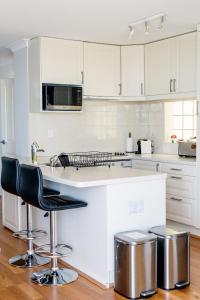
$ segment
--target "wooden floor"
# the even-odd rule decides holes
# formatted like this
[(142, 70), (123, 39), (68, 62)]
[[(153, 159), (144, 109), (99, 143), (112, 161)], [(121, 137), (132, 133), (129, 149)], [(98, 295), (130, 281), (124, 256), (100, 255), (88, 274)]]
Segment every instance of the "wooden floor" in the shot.
[[(25, 243), (12, 237), (11, 232), (0, 225), (0, 245), (1, 249), (0, 258), (0, 300), (43, 300), (45, 299), (52, 300), (119, 300), (126, 299), (112, 291), (114, 289), (104, 290), (93, 284), (81, 276), (75, 283), (60, 287), (49, 287), (34, 285), (30, 280), (30, 275), (33, 270), (27, 270), (11, 267), (8, 263), (8, 258), (27, 249)], [(159, 300), (163, 299), (168, 300), (177, 300), (181, 299), (185, 300), (200, 299), (200, 240), (192, 239), (191, 246), (191, 284), (188, 288), (181, 290), (168, 292), (160, 290), (158, 290), (158, 294), (151, 298), (153, 300)]]

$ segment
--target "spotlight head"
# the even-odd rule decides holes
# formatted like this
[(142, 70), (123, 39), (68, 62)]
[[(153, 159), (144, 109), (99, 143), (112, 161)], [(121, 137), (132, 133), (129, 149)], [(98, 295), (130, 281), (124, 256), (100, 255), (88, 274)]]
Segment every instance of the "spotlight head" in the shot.
[(133, 26), (129, 26), (129, 32), (130, 30), (129, 35), (129, 39), (133, 39), (132, 38), (134, 34), (135, 30)]

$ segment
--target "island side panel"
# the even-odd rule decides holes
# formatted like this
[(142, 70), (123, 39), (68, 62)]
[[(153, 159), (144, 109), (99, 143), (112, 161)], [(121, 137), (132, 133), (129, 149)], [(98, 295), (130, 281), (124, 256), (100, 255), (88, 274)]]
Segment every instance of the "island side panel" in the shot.
[(138, 229), (147, 230), (154, 226), (165, 225), (166, 223), (166, 179), (157, 179), (159, 180), (146, 181), (140, 182), (110, 185), (107, 187), (108, 191), (108, 203), (107, 201), (108, 219), (108, 252), (109, 262), (108, 260), (109, 268), (109, 284), (113, 284), (114, 280), (114, 234), (124, 231)]
[[(54, 183), (49, 181), (45, 181), (46, 186), (59, 190), (61, 194), (71, 196), (77, 199), (85, 201), (89, 204), (87, 207), (78, 209), (61, 211), (57, 213), (57, 222), (58, 242), (68, 244), (73, 247), (73, 253), (63, 260), (79, 270), (105, 286), (107, 286), (108, 279), (108, 275), (107, 236), (107, 191), (106, 186), (86, 188), (75, 188), (60, 184)], [(49, 232), (49, 218), (43, 218), (44, 213), (45, 212), (34, 208), (34, 223), (35, 227), (44, 229)], [(41, 241), (37, 241), (38, 244), (41, 244)]]

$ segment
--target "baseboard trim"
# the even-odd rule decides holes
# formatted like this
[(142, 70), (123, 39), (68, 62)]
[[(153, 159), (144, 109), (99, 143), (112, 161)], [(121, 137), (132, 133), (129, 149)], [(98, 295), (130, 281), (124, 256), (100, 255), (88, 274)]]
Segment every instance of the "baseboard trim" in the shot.
[(75, 268), (71, 265), (60, 259), (59, 258), (59, 263), (65, 267), (69, 268), (75, 271), (81, 276), (89, 281), (103, 289), (105, 289), (112, 288), (114, 285), (114, 283), (109, 284), (105, 285), (96, 280), (90, 276), (79, 270), (80, 269)]
[(200, 240), (200, 236), (194, 234), (190, 234), (190, 235), (192, 238)]

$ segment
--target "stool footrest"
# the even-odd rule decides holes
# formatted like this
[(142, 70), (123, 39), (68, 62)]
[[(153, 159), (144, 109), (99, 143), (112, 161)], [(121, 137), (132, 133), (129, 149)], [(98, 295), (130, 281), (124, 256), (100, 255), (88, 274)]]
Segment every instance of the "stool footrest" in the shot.
[(57, 244), (52, 251), (51, 246), (50, 244), (45, 244), (40, 246), (35, 249), (35, 253), (43, 257), (54, 258), (58, 258), (68, 256), (72, 251), (72, 247), (66, 244)]
[(29, 230), (20, 230), (22, 231), (18, 231), (14, 233), (13, 232), (13, 237), (21, 239), (30, 240), (39, 239), (44, 237), (47, 236), (47, 232), (42, 230), (32, 230), (30, 234), (28, 231)]
[(33, 252), (31, 255), (27, 253), (23, 253), (25, 254), (20, 254), (10, 258), (9, 260), (9, 264), (13, 265), (12, 266), (24, 268), (32, 268), (32, 267), (44, 265), (50, 262), (50, 259), (41, 257)]

